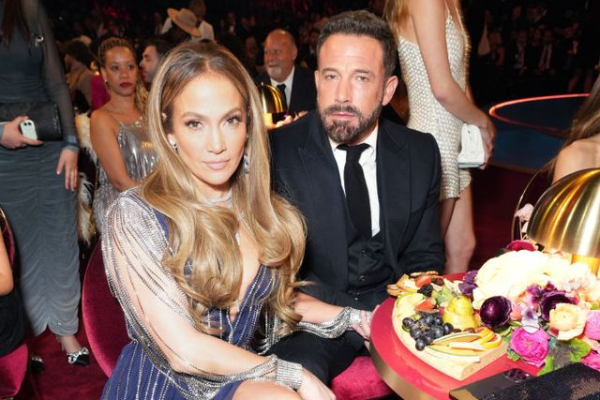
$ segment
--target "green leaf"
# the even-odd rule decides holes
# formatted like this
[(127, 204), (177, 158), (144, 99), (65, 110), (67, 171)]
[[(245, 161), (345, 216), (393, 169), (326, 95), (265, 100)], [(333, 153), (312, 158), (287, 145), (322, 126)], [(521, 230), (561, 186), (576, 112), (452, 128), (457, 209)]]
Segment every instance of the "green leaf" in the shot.
[(573, 338), (575, 339), (570, 340), (569, 344), (570, 354), (570, 359), (572, 363), (576, 363), (581, 362), (581, 359), (588, 355), (591, 350), (591, 346), (583, 340), (577, 338)]
[(541, 376), (549, 372), (555, 371), (555, 367), (554, 363), (555, 357), (551, 355), (547, 355), (545, 359), (545, 363), (543, 368), (539, 371), (537, 376)]
[(515, 352), (512, 349), (508, 348), (507, 351), (507, 358), (512, 361), (516, 361), (520, 360), (521, 357)]

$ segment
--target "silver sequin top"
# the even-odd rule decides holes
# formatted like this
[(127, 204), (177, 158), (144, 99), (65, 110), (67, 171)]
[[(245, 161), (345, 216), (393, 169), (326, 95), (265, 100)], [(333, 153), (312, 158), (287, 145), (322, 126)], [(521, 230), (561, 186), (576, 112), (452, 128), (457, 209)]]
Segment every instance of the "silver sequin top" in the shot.
[[(411, 42), (400, 36), (398, 43), (398, 50), (403, 79), (406, 83), (409, 102), (410, 114), (407, 126), (418, 131), (431, 133), (435, 138), (440, 149), (442, 166), (441, 199), (457, 198), (470, 182), (470, 175), (468, 171), (459, 169), (457, 160), (460, 149), (460, 143), (461, 129), (463, 122), (445, 109), (434, 97), (420, 50), (417, 44)], [(445, 27), (447, 45), (451, 74), (454, 79), (464, 91), (466, 85), (468, 51), (468, 39), (462, 28), (456, 26), (449, 12)]]
[[(155, 168), (157, 161), (157, 157), (152, 145), (148, 138), (145, 126), (138, 121), (131, 123), (120, 123), (120, 129), (117, 135), (117, 139), (120, 149), (127, 171), (129, 177), (138, 182), (144, 179)], [(116, 199), (120, 192), (111, 184), (104, 169), (98, 163), (98, 185), (95, 195), (93, 207), (96, 225), (99, 232), (105, 231), (102, 225), (104, 215), (109, 206)]]

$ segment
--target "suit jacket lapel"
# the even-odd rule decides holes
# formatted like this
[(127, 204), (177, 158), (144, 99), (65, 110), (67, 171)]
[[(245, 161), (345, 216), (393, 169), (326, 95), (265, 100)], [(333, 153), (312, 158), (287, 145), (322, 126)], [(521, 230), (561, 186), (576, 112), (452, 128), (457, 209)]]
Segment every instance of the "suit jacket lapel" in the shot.
[(309, 132), (305, 146), (298, 149), (303, 165), (307, 187), (312, 198), (313, 222), (313, 229), (311, 229), (310, 240), (317, 241), (328, 248), (327, 255), (336, 275), (335, 279), (344, 287), (347, 285), (348, 274), (347, 267), (347, 247), (345, 211), (345, 199), (340, 182), (339, 172), (328, 141), (326, 134), (321, 130), (316, 113), (313, 113)]
[(385, 233), (385, 247), (386, 259), (390, 265), (395, 266), (397, 261), (397, 254), (398, 242), (403, 235), (408, 223), (410, 212), (410, 185), (408, 155), (405, 145), (398, 140), (398, 134), (395, 138), (389, 130), (389, 124), (384, 120), (380, 120), (377, 149), (377, 174), (380, 209), (380, 220)]

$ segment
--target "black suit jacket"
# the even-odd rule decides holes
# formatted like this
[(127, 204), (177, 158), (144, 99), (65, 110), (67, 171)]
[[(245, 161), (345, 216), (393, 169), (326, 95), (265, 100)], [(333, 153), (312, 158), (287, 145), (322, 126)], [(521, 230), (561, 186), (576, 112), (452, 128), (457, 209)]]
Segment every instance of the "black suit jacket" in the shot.
[[(271, 132), (274, 186), (277, 191), (300, 209), (306, 219), (308, 234), (306, 253), (300, 273), (301, 278), (316, 282), (307, 288), (307, 292), (329, 303), (366, 308), (371, 308), (386, 297), (384, 286), (370, 298), (362, 298), (360, 304), (348, 292), (348, 246), (346, 233), (345, 200), (338, 170), (328, 138), (321, 126), (315, 111), (293, 123)], [(394, 270), (389, 283), (393, 283), (405, 273), (428, 270), (442, 270), (446, 262), (439, 227), (438, 207), (441, 170), (439, 150), (432, 135), (411, 130), (380, 118), (377, 145), (377, 176), (381, 224), (384, 230), (384, 244), (385, 264)]]
[[(315, 85), (314, 72), (306, 68), (295, 65), (294, 75), (292, 83), (292, 94), (291, 99), (288, 99), (288, 113), (293, 113), (303, 111), (310, 111), (316, 109), (316, 98), (317, 94)], [(271, 81), (267, 72), (264, 72), (255, 79), (256, 85), (262, 83), (271, 85)]]

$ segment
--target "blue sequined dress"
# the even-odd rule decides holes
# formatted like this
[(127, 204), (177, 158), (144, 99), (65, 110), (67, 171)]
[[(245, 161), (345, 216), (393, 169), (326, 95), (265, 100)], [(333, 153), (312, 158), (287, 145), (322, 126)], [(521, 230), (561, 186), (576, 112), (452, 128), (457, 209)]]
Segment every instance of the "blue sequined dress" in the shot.
[[(265, 362), (244, 373), (230, 375), (219, 375), (204, 371), (193, 365), (200, 358), (199, 350), (178, 336), (178, 331), (190, 331), (190, 326), (195, 327), (194, 321), (187, 309), (187, 299), (171, 275), (162, 265), (162, 256), (168, 245), (166, 237), (167, 227), (164, 216), (156, 212), (140, 198), (135, 188), (123, 193), (107, 211), (102, 247), (107, 277), (112, 291), (119, 301), (124, 312), (131, 343), (125, 346), (114, 370), (104, 389), (101, 399), (154, 399), (158, 400), (185, 399), (230, 399), (241, 382), (249, 379), (276, 380), (279, 360), (273, 356), (267, 357)], [(221, 328), (220, 339), (242, 348), (249, 350), (264, 305), (275, 286), (274, 277), (269, 268), (260, 266), (256, 276), (243, 297), (236, 318), (232, 322), (227, 309), (213, 309), (210, 313), (210, 324)], [(188, 367), (185, 373), (174, 371), (168, 361), (175, 358)]]

